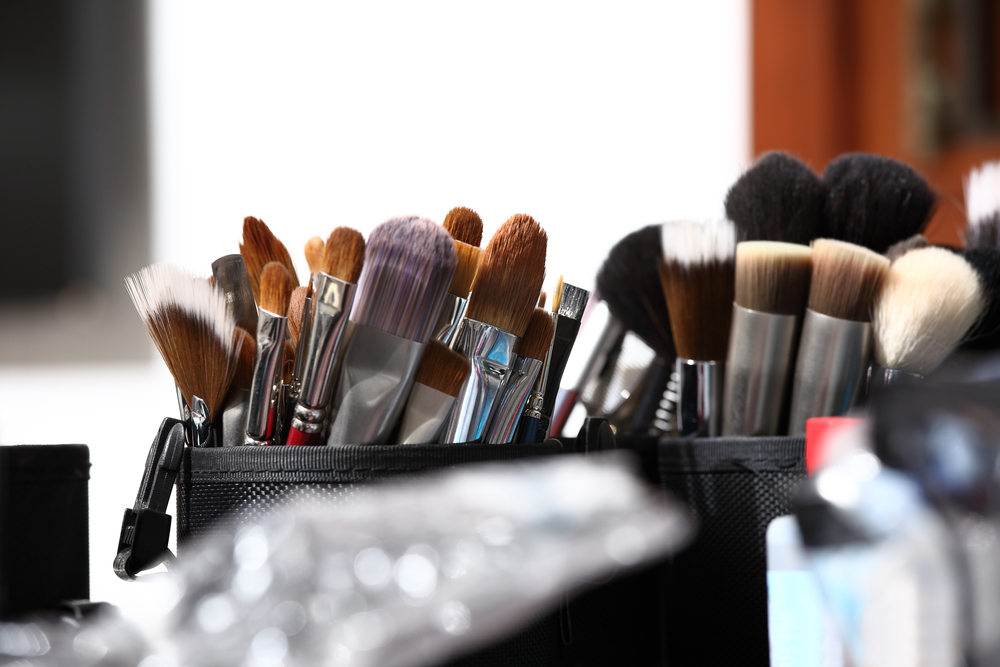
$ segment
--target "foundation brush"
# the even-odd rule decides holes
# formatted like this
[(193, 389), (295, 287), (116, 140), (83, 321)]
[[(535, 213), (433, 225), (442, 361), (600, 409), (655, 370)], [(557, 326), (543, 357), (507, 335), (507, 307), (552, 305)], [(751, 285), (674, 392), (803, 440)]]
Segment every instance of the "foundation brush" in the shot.
[(454, 239), (457, 266), (434, 332), (434, 338), (449, 346), (453, 345), (468, 302), (469, 293), (479, 265), (482, 251), (479, 247), (482, 237), (483, 224), (479, 215), (473, 210), (463, 207), (455, 207), (447, 214), (443, 226)]
[(968, 222), (965, 234), (966, 248), (1000, 247), (1000, 161), (986, 162), (978, 168), (971, 171), (964, 182), (966, 214)]
[(204, 280), (167, 265), (153, 265), (125, 278), (126, 287), (144, 325), (175, 381), (180, 392), (190, 409), (188, 428), (189, 445), (198, 447), (213, 446), (212, 421), (218, 415), (235, 373), (239, 359), (241, 342), (233, 316), (229, 311), (224, 293)]
[(274, 261), (281, 263), (287, 270), (291, 278), (294, 288), (300, 284), (291, 258), (285, 246), (274, 235), (264, 222), (252, 216), (247, 216), (244, 220), (242, 235), (242, 241), (239, 246), (240, 254), (244, 257), (253, 293), (258, 303), (260, 303), (261, 295), (260, 283), (263, 270), (267, 263)]
[(456, 261), (453, 240), (444, 228), (430, 220), (414, 217), (399, 217), (382, 223), (371, 234), (350, 317), (352, 328), (333, 402), (336, 412), (328, 439), (330, 445), (383, 443), (397, 423), (427, 343), (431, 337), (456, 267)]
[(501, 225), (485, 249), (473, 284), (466, 315), (453, 348), (471, 360), (472, 373), (459, 394), (442, 436), (443, 443), (462, 443), (482, 440), (516, 361), (515, 345), (528, 327), (544, 278), (547, 237), (540, 225), (528, 215), (517, 214)]
[(262, 445), (279, 444), (281, 440), (280, 388), (285, 357), (288, 320), (285, 316), (294, 286), (287, 270), (281, 262), (269, 262), (261, 273), (261, 298), (250, 396), (246, 414), (245, 445)]
[(323, 445), (322, 434), (345, 343), (348, 319), (365, 259), (365, 243), (361, 233), (348, 227), (338, 227), (328, 236), (318, 271), (313, 274), (314, 291), (310, 301), (311, 316), (307, 318), (307, 305), (303, 304), (303, 325), (301, 330), (298, 398), (294, 410), (287, 441), (288, 445)]
[(807, 303), (812, 266), (811, 249), (804, 245), (767, 241), (748, 241), (737, 244), (735, 266), (735, 296), (725, 381), (723, 436), (778, 436), (785, 426), (782, 422), (783, 405), (789, 389), (795, 356), (796, 337)]
[(470, 373), (470, 364), (467, 358), (438, 341), (431, 339), (416, 372), (413, 385), (404, 410), (398, 437), (400, 444), (427, 444), (437, 442), (446, 419), (455, 404), (455, 399)]
[(680, 435), (708, 436), (713, 437), (721, 434), (722, 420), (722, 388), (734, 297), (734, 278), (735, 228), (728, 219), (704, 222), (681, 221), (662, 224), (660, 275), (669, 313), (673, 337), (677, 352), (678, 392), (678, 431)]
[(872, 320), (875, 363), (872, 367), (869, 382), (870, 392), (889, 384), (909, 382), (924, 377), (939, 366), (982, 315), (987, 304), (986, 292), (974, 267), (960, 255), (942, 248), (930, 247), (910, 251), (891, 265), (875, 301)]
[(852, 407), (860, 394), (871, 351), (871, 317), (873, 301), (881, 286), (889, 267), (889, 260), (880, 254), (853, 244), (827, 239), (818, 239), (812, 243), (812, 268), (808, 304), (803, 324), (795, 367), (788, 435), (804, 436), (806, 420), (812, 417), (841, 416)]

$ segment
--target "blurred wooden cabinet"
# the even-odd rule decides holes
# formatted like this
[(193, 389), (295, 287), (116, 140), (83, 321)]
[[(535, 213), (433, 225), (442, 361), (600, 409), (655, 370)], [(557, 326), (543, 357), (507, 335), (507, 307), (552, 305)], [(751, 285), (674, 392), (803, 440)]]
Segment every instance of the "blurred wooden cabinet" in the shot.
[(753, 0), (752, 19), (753, 80), (753, 153), (779, 149), (797, 154), (819, 173), (838, 154), (851, 151), (875, 152), (907, 161), (924, 174), (939, 193), (939, 207), (927, 232), (933, 242), (960, 245), (964, 214), (962, 179), (970, 168), (990, 159), (1000, 159), (1000, 0)]

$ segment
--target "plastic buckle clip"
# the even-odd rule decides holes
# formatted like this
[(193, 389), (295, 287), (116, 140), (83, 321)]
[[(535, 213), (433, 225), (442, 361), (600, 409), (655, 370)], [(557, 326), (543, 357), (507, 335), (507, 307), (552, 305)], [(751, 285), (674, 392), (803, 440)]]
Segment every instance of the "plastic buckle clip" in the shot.
[(134, 580), (138, 573), (156, 566), (165, 560), (172, 561), (173, 557), (168, 548), (171, 518), (166, 512), (170, 496), (179, 468), (185, 442), (184, 422), (166, 417), (161, 424), (148, 454), (141, 485), (133, 508), (125, 510), (114, 569), (118, 577), (127, 581)]

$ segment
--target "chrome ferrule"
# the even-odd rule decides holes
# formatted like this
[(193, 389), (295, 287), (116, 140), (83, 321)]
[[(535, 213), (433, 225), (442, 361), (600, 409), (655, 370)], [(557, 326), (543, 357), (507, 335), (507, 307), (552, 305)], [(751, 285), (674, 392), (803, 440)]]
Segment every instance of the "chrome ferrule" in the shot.
[(449, 347), (453, 347), (468, 304), (468, 298), (464, 298), (448, 293), (445, 297), (439, 317), (432, 334), (433, 338)]
[(869, 398), (887, 387), (914, 384), (919, 382), (924, 379), (924, 376), (918, 374), (885, 367), (873, 361), (868, 369), (867, 386), (866, 394)]
[(679, 358), (675, 362), (679, 378), (677, 414), (679, 436), (710, 437), (721, 436), (724, 368), (726, 362), (706, 361), (698, 361)]
[(262, 309), (259, 314), (257, 332), (257, 341), (249, 400), (246, 413), (246, 443), (255, 445), (268, 444), (276, 429), (277, 415), (278, 388), (283, 361), (285, 340), (287, 328), (287, 318)]
[(505, 444), (513, 442), (520, 419), (530, 393), (542, 367), (543, 361), (526, 357), (520, 357), (515, 362), (503, 390), (502, 396), (492, 418), (484, 441), (490, 444)]

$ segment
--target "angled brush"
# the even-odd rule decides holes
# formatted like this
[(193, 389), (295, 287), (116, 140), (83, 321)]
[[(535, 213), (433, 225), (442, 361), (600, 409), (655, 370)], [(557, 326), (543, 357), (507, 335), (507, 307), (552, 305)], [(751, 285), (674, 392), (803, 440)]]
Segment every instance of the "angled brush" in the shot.
[(965, 235), (966, 248), (1000, 247), (1000, 160), (982, 164), (978, 169), (973, 169), (966, 178), (964, 183), (967, 224)]
[(282, 378), (286, 347), (287, 317), (285, 317), (294, 287), (291, 275), (281, 262), (268, 262), (261, 273), (261, 307), (258, 320), (255, 355), (249, 402), (246, 413), (245, 444), (260, 445), (277, 444), (280, 439), (280, 429), (279, 390)]
[(431, 339), (416, 372), (413, 385), (404, 410), (399, 433), (399, 443), (404, 444), (426, 444), (436, 442), (446, 419), (455, 402), (455, 398), (468, 377), (470, 370), (469, 360), (461, 354), (450, 349), (441, 342)]
[(291, 258), (285, 246), (277, 239), (264, 222), (252, 216), (244, 218), (242, 241), (239, 246), (240, 254), (244, 257), (253, 293), (259, 304), (261, 297), (260, 283), (263, 270), (266, 264), (272, 261), (278, 261), (286, 267), (293, 283), (293, 287), (299, 284), (298, 278)]

